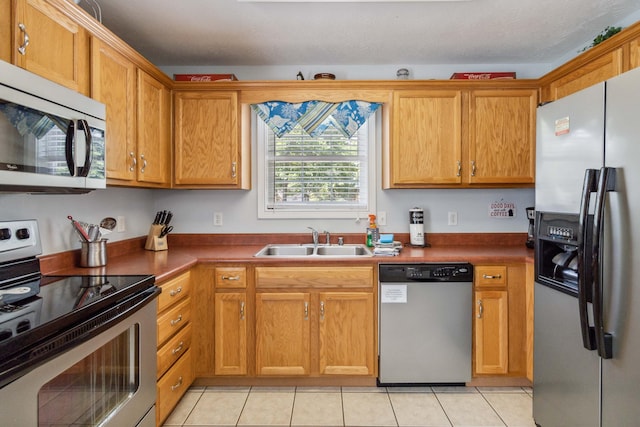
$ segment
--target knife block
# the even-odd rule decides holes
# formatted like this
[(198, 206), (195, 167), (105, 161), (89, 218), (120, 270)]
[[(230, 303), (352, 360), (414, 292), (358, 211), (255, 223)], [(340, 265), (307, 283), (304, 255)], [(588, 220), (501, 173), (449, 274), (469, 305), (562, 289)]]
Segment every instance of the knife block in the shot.
[(145, 247), (146, 250), (155, 251), (159, 251), (168, 250), (167, 236), (160, 237), (160, 234), (164, 226), (155, 224), (151, 226), (146, 242)]

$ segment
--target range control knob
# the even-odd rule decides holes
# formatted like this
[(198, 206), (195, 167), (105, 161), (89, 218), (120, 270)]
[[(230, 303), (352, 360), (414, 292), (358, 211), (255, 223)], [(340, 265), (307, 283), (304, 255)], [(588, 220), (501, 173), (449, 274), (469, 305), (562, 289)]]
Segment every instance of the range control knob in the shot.
[(21, 228), (16, 231), (16, 235), (17, 239), (21, 240), (25, 240), (30, 238), (30, 233), (28, 228)]
[(8, 228), (4, 228), (0, 229), (0, 240), (6, 240), (10, 238), (11, 236), (11, 230)]

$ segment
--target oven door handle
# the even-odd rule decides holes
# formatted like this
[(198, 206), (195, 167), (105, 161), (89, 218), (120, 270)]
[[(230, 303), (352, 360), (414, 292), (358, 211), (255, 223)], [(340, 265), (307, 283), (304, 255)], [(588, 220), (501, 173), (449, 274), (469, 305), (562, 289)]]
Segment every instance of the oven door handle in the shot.
[(612, 334), (605, 332), (604, 327), (603, 291), (603, 282), (601, 278), (601, 268), (600, 250), (606, 201), (606, 193), (610, 191), (615, 191), (616, 168), (603, 167), (600, 172), (596, 196), (593, 226), (593, 232), (592, 253), (593, 305), (596, 342), (599, 356), (605, 359), (612, 359), (612, 344), (613, 338)]
[(597, 190), (597, 182), (599, 171), (595, 169), (587, 169), (585, 172), (579, 216), (579, 224), (577, 240), (578, 242), (577, 259), (578, 263), (578, 298), (580, 323), (583, 345), (586, 350), (596, 350), (596, 346), (595, 327), (590, 324), (588, 313), (588, 303), (591, 302), (593, 289), (593, 281), (586, 257), (588, 253), (586, 249), (589, 241), (590, 224), (589, 207), (591, 199), (591, 194)]

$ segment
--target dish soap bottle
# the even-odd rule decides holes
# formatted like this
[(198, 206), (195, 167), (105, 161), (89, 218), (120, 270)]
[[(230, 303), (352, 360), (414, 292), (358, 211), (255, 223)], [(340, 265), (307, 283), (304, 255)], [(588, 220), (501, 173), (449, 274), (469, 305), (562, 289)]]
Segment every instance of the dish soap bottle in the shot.
[(367, 228), (366, 241), (366, 245), (372, 248), (379, 239), (379, 230), (376, 224), (376, 215), (370, 214), (369, 217), (369, 227)]

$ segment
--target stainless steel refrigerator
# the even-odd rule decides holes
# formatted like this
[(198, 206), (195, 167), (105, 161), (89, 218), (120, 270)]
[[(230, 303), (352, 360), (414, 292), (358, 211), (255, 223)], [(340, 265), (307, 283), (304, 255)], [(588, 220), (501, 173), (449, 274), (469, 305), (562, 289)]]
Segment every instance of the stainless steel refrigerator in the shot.
[(640, 69), (636, 69), (605, 82), (538, 108), (537, 127), (536, 217), (534, 375), (533, 412), (535, 422), (542, 427), (640, 426)]

